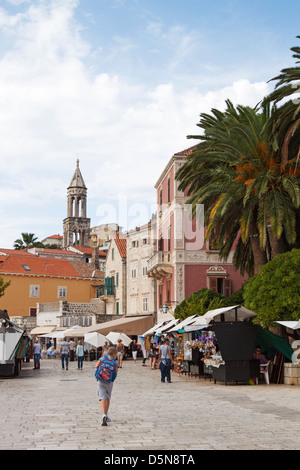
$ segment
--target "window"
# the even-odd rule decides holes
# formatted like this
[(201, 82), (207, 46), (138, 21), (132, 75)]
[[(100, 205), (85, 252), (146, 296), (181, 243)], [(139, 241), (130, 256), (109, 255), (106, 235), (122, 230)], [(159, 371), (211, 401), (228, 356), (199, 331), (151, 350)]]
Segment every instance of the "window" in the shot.
[(113, 261), (114, 259), (114, 248), (112, 248), (112, 253), (111, 251), (112, 259)]
[(39, 298), (40, 294), (40, 286), (38, 285), (30, 285), (30, 297), (33, 298)]
[(148, 244), (148, 240), (149, 239), (145, 238), (143, 240), (143, 245), (147, 245)]
[(29, 266), (24, 264), (25, 265), (22, 265), (25, 270), (27, 271), (31, 271), (31, 270)]
[(168, 250), (170, 253), (171, 249), (171, 227), (169, 227), (168, 230)]
[(231, 294), (231, 280), (229, 279), (218, 277), (213, 277), (209, 279), (209, 287), (216, 292), (217, 292), (226, 297), (230, 296)]
[(132, 241), (132, 248), (134, 248), (138, 247), (138, 241), (136, 240), (134, 241)]
[(30, 308), (30, 316), (32, 317), (36, 317), (37, 315), (37, 308)]
[(143, 297), (143, 312), (148, 312), (148, 299), (147, 297)]
[(137, 312), (137, 298), (135, 297), (133, 298), (132, 298), (131, 302), (131, 306), (132, 314), (136, 314)]
[(113, 276), (111, 277), (106, 277), (105, 280), (105, 285), (106, 295), (114, 295), (114, 278)]
[(119, 273), (116, 273), (116, 288), (120, 287), (119, 286)]
[(143, 277), (147, 277), (147, 260), (144, 260), (143, 263)]
[(119, 302), (116, 302), (116, 315), (119, 315)]
[(58, 296), (59, 300), (61, 298), (67, 298), (67, 287), (58, 287)]
[(162, 190), (160, 190), (159, 197), (160, 213), (162, 210)]
[(132, 279), (136, 279), (137, 275), (137, 263), (132, 263), (131, 266), (131, 277)]
[(170, 185), (171, 187), (170, 182), (170, 177), (167, 182), (167, 188), (168, 198), (168, 202), (169, 204), (171, 200), (171, 196)]

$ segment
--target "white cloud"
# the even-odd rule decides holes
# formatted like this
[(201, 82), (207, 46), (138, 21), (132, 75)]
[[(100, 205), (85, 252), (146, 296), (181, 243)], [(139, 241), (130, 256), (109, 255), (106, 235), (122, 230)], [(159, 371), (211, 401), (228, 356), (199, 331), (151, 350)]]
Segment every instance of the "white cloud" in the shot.
[[(153, 86), (126, 82), (121, 76), (104, 73), (93, 74), (85, 60), (90, 58), (91, 46), (82, 39), (80, 25), (74, 20), (74, 12), (78, 4), (77, 0), (50, 0), (31, 4), (23, 14), (9, 15), (0, 9), (0, 29), (4, 35), (14, 39), (11, 48), (0, 60), (0, 123), (2, 130), (0, 145), (2, 179), (0, 197), (10, 212), (6, 214), (5, 223), (6, 231), (1, 233), (0, 245), (8, 244), (14, 231), (13, 241), (24, 229), (21, 224), (26, 216), (23, 212), (16, 230), (16, 221), (26, 205), (29, 214), (33, 210), (40, 214), (35, 220), (40, 225), (26, 231), (39, 232), (41, 237), (49, 235), (49, 216), (47, 212), (54, 203), (62, 209), (56, 213), (59, 226), (64, 215), (66, 189), (75, 167), (75, 160), (79, 155), (83, 175), (89, 190), (89, 200), (95, 207), (104, 200), (114, 200), (121, 194), (126, 194), (128, 199), (146, 203), (154, 196), (153, 186), (168, 160), (174, 153), (190, 146), (196, 142), (186, 140), (186, 135), (198, 133), (196, 126), (201, 112), (209, 112), (212, 107), (224, 108), (225, 99), (229, 98), (235, 103), (254, 105), (267, 93), (267, 86), (264, 82), (251, 84), (248, 80), (240, 80), (223, 89), (204, 93), (196, 88), (177, 91), (171, 82)], [(185, 36), (178, 50), (179, 55), (184, 53), (185, 48), (193, 47), (193, 37)], [(170, 31), (174, 38), (178, 31)]]

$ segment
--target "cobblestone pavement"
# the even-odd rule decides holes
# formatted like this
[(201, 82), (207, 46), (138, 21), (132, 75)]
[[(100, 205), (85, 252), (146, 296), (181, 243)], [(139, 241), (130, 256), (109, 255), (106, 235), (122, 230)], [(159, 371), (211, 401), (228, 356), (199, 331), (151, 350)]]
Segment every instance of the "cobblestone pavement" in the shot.
[(57, 449), (100, 450), (187, 450), (205, 449), (209, 450), (254, 449), (300, 449), (300, 388), (286, 385), (260, 385), (256, 386), (215, 384), (207, 380), (172, 374), (172, 384), (160, 383), (160, 371), (141, 366), (141, 362), (125, 361), (114, 386), (110, 411), (111, 423), (106, 427), (101, 427), (100, 410), (94, 373), (95, 362), (85, 362), (82, 371), (77, 370), (77, 362), (71, 363), (68, 371), (62, 371), (59, 360), (43, 359), (40, 370), (32, 370), (32, 363), (24, 364), (19, 377), (11, 379), (0, 378), (0, 449), (51, 450)]

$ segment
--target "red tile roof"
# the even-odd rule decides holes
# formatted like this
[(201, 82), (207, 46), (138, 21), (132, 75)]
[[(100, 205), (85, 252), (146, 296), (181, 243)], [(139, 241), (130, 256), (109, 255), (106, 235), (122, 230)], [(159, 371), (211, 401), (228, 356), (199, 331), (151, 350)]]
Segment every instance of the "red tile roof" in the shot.
[(7, 257), (0, 265), (0, 273), (5, 274), (17, 274), (43, 276), (80, 278), (88, 278), (92, 277), (92, 268), (88, 270), (82, 266), (76, 265), (68, 260), (53, 258), (39, 257), (34, 255), (30, 256), (13, 254)]
[(68, 250), (56, 249), (38, 248), (36, 251), (36, 255), (43, 254), (58, 254), (72, 256), (76, 256), (80, 257), (82, 255), (79, 253), (73, 252)]
[(118, 249), (121, 257), (124, 258), (126, 258), (127, 254), (127, 239), (125, 238), (119, 238), (118, 234), (115, 239), (114, 239)]
[(194, 146), (193, 146), (189, 148), (179, 152), (174, 155), (181, 156), (187, 156), (191, 154), (193, 150), (198, 146), (196, 145)]
[(8, 255), (12, 254), (19, 255), (30, 256), (34, 256), (33, 254), (24, 250), (16, 250), (12, 249), (0, 248), (0, 255)]
[[(87, 254), (87, 255), (91, 254), (92, 256), (94, 249), (94, 247), (81, 247), (76, 246), (72, 247), (79, 251), (83, 253), (83, 254)], [(107, 256), (107, 253), (103, 251), (99, 250), (98, 249), (99, 255), (100, 256)], [(69, 253), (71, 252), (72, 254), (72, 251), (69, 251)]]
[(58, 234), (57, 235), (53, 235), (45, 238), (46, 239), (63, 239), (63, 236), (62, 236)]

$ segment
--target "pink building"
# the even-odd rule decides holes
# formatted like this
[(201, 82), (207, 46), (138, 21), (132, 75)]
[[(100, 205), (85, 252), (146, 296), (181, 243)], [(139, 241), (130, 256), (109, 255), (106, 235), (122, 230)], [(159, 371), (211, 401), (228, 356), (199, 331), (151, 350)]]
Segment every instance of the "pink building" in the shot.
[(184, 163), (186, 158), (192, 151), (193, 147), (174, 155), (170, 160), (155, 185), (157, 192), (157, 251), (148, 262), (148, 276), (158, 280), (157, 293), (158, 311), (165, 302), (173, 310), (175, 306), (193, 293), (203, 288), (209, 288), (228, 296), (233, 292), (237, 291), (248, 278), (241, 276), (240, 272), (235, 270), (232, 261), (234, 252), (231, 253), (226, 262), (220, 260), (217, 250), (213, 250), (209, 240), (205, 240), (204, 214), (203, 207), (199, 206), (195, 218), (190, 218), (189, 207), (185, 204), (189, 196), (178, 189), (179, 182), (175, 180), (175, 174)]

